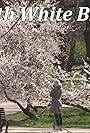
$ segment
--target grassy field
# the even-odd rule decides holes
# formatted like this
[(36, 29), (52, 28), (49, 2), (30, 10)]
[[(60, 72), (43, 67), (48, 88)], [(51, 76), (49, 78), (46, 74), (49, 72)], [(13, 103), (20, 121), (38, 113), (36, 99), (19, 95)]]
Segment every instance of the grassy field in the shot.
[[(54, 118), (53, 114), (50, 113), (48, 109), (40, 118), (39, 120), (33, 120), (29, 118), (29, 117), (25, 115), (21, 112), (18, 112), (12, 115), (8, 115), (7, 117), (9, 121), (9, 125), (12, 126), (18, 126), (33, 127), (52, 127), (54, 123)], [(65, 107), (67, 108), (63, 108), (63, 123), (64, 127), (77, 127), (86, 128), (90, 128), (90, 113), (88, 113), (84, 111), (77, 108), (69, 107), (71, 108), (67, 107), (69, 108)], [(41, 110), (39, 110), (39, 113), (37, 114), (39, 114)]]

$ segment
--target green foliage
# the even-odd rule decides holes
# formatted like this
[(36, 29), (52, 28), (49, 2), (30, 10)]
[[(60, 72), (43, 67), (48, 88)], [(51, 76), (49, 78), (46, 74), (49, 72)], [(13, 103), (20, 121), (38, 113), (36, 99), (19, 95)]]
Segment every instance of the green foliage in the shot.
[[(77, 66), (82, 64), (82, 56), (85, 60), (86, 56), (86, 48), (85, 43), (81, 41), (77, 41), (75, 48), (74, 55), (74, 65), (78, 65)], [(69, 44), (67, 44), (66, 47), (66, 52), (65, 59), (65, 63), (67, 63), (69, 57), (70, 49), (71, 45)]]
[[(52, 127), (54, 123), (54, 118), (53, 113), (52, 115), (48, 109), (40, 118), (40, 119), (36, 121), (37, 120), (33, 120), (26, 116), (22, 113), (20, 112), (16, 112), (18, 113), (12, 114), (7, 116), (9, 120), (9, 125), (12, 126), (18, 126), (33, 127)], [(88, 113), (80, 109), (72, 107), (66, 107), (68, 108), (63, 108), (63, 121), (64, 127), (84, 127), (82, 128), (89, 127), (90, 129), (90, 117), (89, 119), (90, 113)], [(39, 112), (40, 114), (40, 109)]]
[(80, 41), (79, 40), (76, 44), (75, 51), (75, 57), (74, 55), (75, 61), (75, 65), (79, 65), (82, 64), (82, 56), (85, 60), (86, 54), (86, 50), (85, 43)]

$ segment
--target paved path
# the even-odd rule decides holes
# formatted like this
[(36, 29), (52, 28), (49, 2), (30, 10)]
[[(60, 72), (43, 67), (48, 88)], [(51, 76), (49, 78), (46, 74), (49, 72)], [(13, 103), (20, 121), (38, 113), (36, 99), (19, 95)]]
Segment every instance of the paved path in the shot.
[[(9, 127), (9, 128), (8, 132), (11, 133), (67, 133), (67, 131), (63, 130), (62, 132), (60, 131), (54, 131), (53, 129), (49, 128), (30, 128), (18, 127), (20, 128), (14, 127)], [(70, 133), (90, 133), (90, 129), (86, 129), (74, 128), (66, 128), (70, 131), (72, 132)], [(4, 132), (5, 131), (1, 132), (4, 133)]]
[[(19, 107), (18, 108), (17, 104), (10, 102), (2, 102), (1, 104), (0, 102), (0, 107), (3, 107), (5, 109), (5, 113), (8, 114), (14, 113), (18, 111), (21, 111)], [(23, 106), (26, 106), (26, 104), (23, 104)]]

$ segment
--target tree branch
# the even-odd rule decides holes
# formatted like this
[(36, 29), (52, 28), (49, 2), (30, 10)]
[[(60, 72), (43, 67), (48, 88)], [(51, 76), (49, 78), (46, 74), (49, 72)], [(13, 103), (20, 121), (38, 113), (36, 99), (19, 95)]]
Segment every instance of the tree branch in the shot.
[(85, 107), (79, 104), (74, 103), (76, 102), (71, 103), (73, 102), (67, 100), (64, 98), (62, 98), (63, 103), (62, 101), (63, 104), (75, 107), (79, 108), (87, 112), (90, 112), (90, 109), (87, 107)]
[[(7, 32), (0, 36), (0, 39), (7, 35), (16, 25), (21, 18), (22, 16), (22, 14), (20, 14), (19, 18), (17, 20), (11, 27)], [(26, 8), (27, 11), (27, 9), (30, 5), (30, 0)], [(38, 1), (34, 3), (33, 6), (38, 3)]]
[[(4, 93), (7, 99), (12, 102), (17, 104), (19, 107), (23, 112), (25, 114), (34, 119), (38, 119), (35, 115), (35, 114), (31, 112), (29, 107), (28, 106), (25, 108), (17, 101), (12, 99), (9, 97), (8, 96), (6, 90), (4, 88)], [(32, 107), (31, 105), (30, 107)]]

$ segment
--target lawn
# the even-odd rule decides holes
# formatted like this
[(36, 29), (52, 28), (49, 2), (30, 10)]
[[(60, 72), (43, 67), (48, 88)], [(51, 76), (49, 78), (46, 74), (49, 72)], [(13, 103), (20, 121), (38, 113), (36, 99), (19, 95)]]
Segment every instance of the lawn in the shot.
[[(33, 120), (29, 118), (29, 117), (25, 115), (21, 112), (18, 112), (14, 114), (8, 115), (7, 117), (9, 121), (9, 125), (12, 126), (18, 126), (33, 127), (52, 127), (54, 123), (54, 118), (53, 114), (50, 113), (49, 110), (46, 110), (42, 116), (41, 116), (39, 120)], [(64, 127), (77, 127), (86, 128), (90, 128), (90, 113), (84, 111), (80, 109), (72, 107), (66, 107), (64, 108), (63, 109), (63, 123)], [(42, 111), (40, 110), (39, 110), (38, 114)]]

